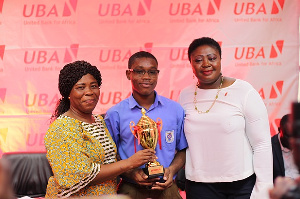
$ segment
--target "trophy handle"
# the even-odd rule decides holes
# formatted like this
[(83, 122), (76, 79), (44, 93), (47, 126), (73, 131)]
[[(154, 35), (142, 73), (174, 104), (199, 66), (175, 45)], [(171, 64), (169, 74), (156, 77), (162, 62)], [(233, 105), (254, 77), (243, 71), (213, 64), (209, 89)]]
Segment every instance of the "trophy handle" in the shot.
[(161, 119), (162, 118), (157, 118), (156, 122), (158, 131), (158, 140), (160, 149), (162, 149), (161, 140), (161, 132), (163, 123)]
[(156, 122), (158, 131), (159, 131), (159, 134), (161, 132), (163, 123), (162, 122), (161, 118), (157, 118)]
[(130, 127), (130, 129), (135, 138), (138, 139), (137, 134), (135, 127), (135, 124), (132, 120), (129, 125)]

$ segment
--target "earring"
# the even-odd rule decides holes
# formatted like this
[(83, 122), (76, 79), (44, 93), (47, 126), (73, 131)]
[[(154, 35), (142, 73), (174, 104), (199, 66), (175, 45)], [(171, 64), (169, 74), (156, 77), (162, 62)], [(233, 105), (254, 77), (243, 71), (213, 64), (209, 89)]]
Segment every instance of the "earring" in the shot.
[(70, 101), (70, 96), (68, 98)]

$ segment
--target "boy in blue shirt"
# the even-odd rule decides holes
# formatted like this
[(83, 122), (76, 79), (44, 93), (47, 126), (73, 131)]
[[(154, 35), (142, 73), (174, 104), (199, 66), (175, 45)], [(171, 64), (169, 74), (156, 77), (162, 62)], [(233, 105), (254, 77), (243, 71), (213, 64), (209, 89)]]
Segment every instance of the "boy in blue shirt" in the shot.
[(114, 106), (107, 111), (105, 119), (106, 124), (117, 146), (118, 152), (121, 159), (126, 159), (136, 152), (143, 149), (130, 130), (130, 122), (132, 121), (137, 124), (142, 115), (141, 110), (143, 107), (146, 111), (146, 115), (155, 121), (160, 118), (162, 122), (162, 128), (156, 148), (156, 152), (157, 160), (165, 169), (163, 178), (166, 182), (158, 182), (156, 178), (150, 180), (141, 168), (134, 169), (123, 174), (121, 184), (120, 182), (118, 193), (126, 194), (134, 198), (140, 199), (147, 198), (181, 198), (177, 186), (173, 181), (179, 169), (183, 167), (185, 163), (185, 150), (188, 145), (183, 131), (184, 115), (184, 110), (177, 102), (161, 96), (154, 90), (157, 84), (158, 76), (159, 72), (157, 59), (149, 52), (141, 51), (134, 54), (129, 58), (128, 65), (128, 69), (126, 72), (127, 79), (131, 81), (132, 87), (132, 95)]

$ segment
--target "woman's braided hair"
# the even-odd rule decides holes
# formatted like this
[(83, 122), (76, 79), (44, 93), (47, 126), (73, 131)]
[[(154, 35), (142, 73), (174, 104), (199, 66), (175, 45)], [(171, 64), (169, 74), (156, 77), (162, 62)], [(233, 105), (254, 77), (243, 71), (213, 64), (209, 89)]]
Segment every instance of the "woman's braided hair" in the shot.
[(102, 79), (100, 71), (98, 70), (96, 66), (94, 66), (87, 62), (83, 60), (80, 61), (76, 61), (65, 65), (61, 70), (59, 76), (59, 80), (58, 87), (59, 91), (62, 96), (62, 97), (57, 103), (56, 108), (54, 112), (51, 117), (51, 122), (62, 114), (69, 110), (70, 106), (70, 102), (69, 98), (68, 98), (73, 87), (83, 76), (87, 74), (91, 74), (97, 81), (97, 82), (100, 87), (102, 83)]

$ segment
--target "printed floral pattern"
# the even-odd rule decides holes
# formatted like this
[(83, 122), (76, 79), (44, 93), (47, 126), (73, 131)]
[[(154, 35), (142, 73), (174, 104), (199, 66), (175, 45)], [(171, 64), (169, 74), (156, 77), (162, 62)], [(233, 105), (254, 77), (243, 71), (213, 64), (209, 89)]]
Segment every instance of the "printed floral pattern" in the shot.
[(116, 194), (117, 185), (116, 183), (116, 179), (107, 181), (96, 185), (88, 185), (96, 176), (100, 171), (102, 163), (103, 164), (111, 163), (116, 161), (116, 147), (107, 129), (102, 116), (94, 115), (96, 123), (90, 124), (65, 116), (58, 117), (50, 126), (45, 136), (45, 146), (47, 150), (47, 157), (54, 174), (48, 181), (47, 192), (45, 198), (54, 198), (61, 197), (65, 198), (71, 196), (97, 196), (105, 194)]

